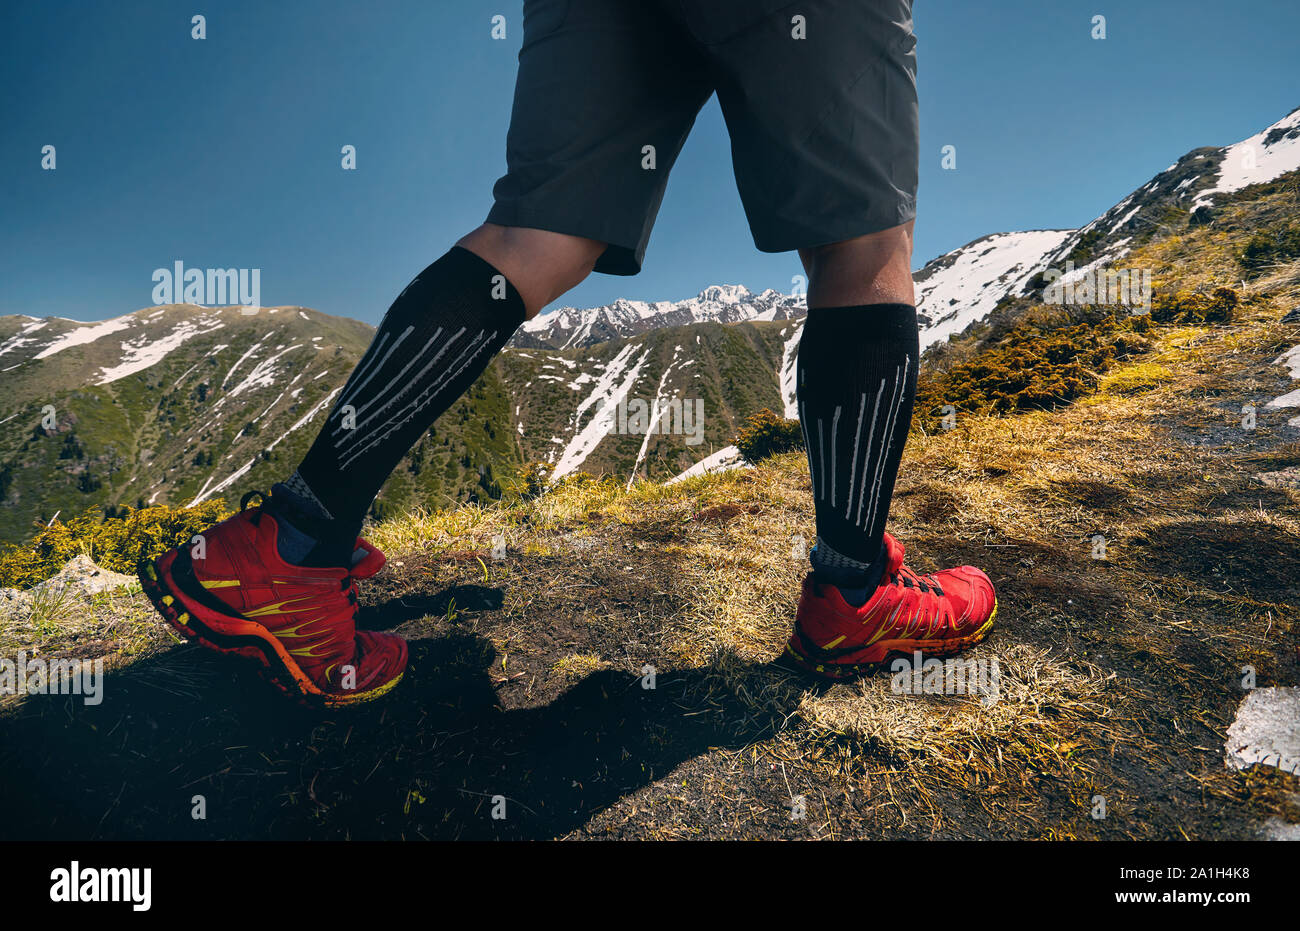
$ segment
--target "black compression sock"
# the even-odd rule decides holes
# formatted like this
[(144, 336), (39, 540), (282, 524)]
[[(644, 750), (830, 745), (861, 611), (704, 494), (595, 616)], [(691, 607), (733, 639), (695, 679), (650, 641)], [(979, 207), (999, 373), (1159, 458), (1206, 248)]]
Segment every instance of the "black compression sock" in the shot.
[(515, 288), (490, 264), (468, 250), (456, 246), (412, 281), (388, 310), (368, 350), (344, 386), (324, 426), (295, 474), (280, 487), (286, 506), (279, 515), (313, 543), (305, 554), (301, 540), (287, 540), (281, 556), (307, 565), (347, 565), (363, 518), (388, 475), (443, 411), (475, 381), (524, 320), (524, 303)]
[(915, 307), (904, 304), (877, 304), (809, 310), (798, 351), (797, 393), (800, 417), (808, 451), (818, 539), (811, 556), (815, 576), (821, 581), (850, 589), (874, 589), (884, 569), (883, 536), (897, 471), (910, 424), (916, 385), (919, 342)]

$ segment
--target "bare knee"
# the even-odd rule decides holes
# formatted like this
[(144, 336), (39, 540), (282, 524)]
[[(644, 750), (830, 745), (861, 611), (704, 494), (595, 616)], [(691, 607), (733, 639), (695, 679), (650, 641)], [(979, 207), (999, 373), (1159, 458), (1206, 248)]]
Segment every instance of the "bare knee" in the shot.
[(596, 261), (607, 246), (603, 243), (590, 239), (538, 229), (484, 224), (458, 241), (457, 245), (474, 253), (497, 268), (517, 290), (523, 300), (527, 319), (533, 318), (548, 304), (583, 281), (591, 272)]
[(798, 250), (809, 278), (808, 307), (834, 307), (878, 303), (915, 303), (911, 269), (913, 222), (849, 240)]

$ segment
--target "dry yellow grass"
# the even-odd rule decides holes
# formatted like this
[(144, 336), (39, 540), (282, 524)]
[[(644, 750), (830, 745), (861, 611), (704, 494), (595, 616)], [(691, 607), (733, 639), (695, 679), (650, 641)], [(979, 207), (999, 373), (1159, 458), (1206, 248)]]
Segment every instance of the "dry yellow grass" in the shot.
[[(610, 482), (565, 483), (533, 502), (408, 517), (376, 527), (373, 537), (381, 546), (450, 552), (487, 549), (503, 533), (510, 552), (549, 554), (602, 546), (617, 538), (649, 559), (672, 559), (684, 604), (665, 624), (664, 641), (675, 665), (707, 671), (693, 698), (706, 704), (725, 694), (774, 729), (760, 752), (789, 766), (877, 781), (922, 807), (937, 826), (946, 820), (935, 792), (983, 787), (1010, 793), (989, 812), (1006, 804), (1031, 826), (1037, 817), (1029, 800), (1008, 801), (1035, 774), (1053, 773), (1080, 809), (1081, 824), (1042, 824), (1028, 836), (1092, 836), (1084, 815), (1092, 792), (1110, 779), (1112, 796), (1139, 805), (1138, 795), (1115, 786), (1106, 754), (1167, 754), (1147, 720), (1153, 695), (1184, 694), (1191, 718), (1212, 724), (1206, 682), (1229, 673), (1181, 655), (1173, 636), (1206, 612), (1226, 622), (1215, 634), (1227, 668), (1247, 657), (1266, 665), (1269, 647), (1295, 623), (1292, 606), (1225, 589), (1212, 573), (1150, 572), (1151, 560), (1174, 554), (1182, 536), (1209, 546), (1266, 533), (1300, 540), (1299, 510), (1238, 506), (1206, 510), (1206, 504), (1243, 482), (1242, 464), (1172, 438), (1170, 422), (1215, 416), (1213, 384), (1229, 384), (1268, 353), (1280, 308), (1258, 301), (1232, 326), (1156, 328), (1152, 351), (1109, 372), (1096, 393), (1067, 408), (1006, 418), (959, 416), (956, 430), (910, 438), (892, 516), (892, 531), (906, 542), (918, 570), (959, 561), (997, 566), (1013, 587), (996, 635), (969, 657), (999, 664), (1001, 692), (991, 705), (969, 696), (898, 695), (886, 675), (824, 690), (761, 665), (780, 651), (789, 632), (814, 524), (803, 455), (776, 456), (759, 467), (666, 485), (639, 483), (627, 491)], [(1149, 657), (1161, 680), (1117, 682), (1117, 654)], [(592, 668), (613, 658), (583, 655), (561, 659), (555, 672)], [(1095, 534), (1106, 537), (1105, 559), (1092, 558)], [(1219, 273), (1213, 260), (1201, 269), (1208, 281)]]
[[(1274, 273), (1230, 325), (1153, 328), (1151, 351), (1108, 370), (1097, 392), (1065, 408), (1010, 417), (959, 416), (954, 430), (910, 437), (890, 521), (918, 572), (966, 562), (988, 569), (1000, 592), (999, 620), (990, 639), (967, 656), (998, 670), (996, 702), (973, 695), (901, 694), (887, 672), (850, 684), (824, 687), (770, 665), (789, 635), (814, 528), (806, 465), (800, 453), (774, 457), (757, 467), (670, 484), (566, 481), (534, 499), (410, 514), (367, 531), (390, 558), (390, 571), (366, 585), (370, 609), (392, 613), (391, 627), (412, 637), (416, 696), (398, 739), (416, 742), (412, 774), (442, 759), (464, 696), (481, 685), (499, 705), (477, 727), (524, 709), (530, 728), (549, 725), (571, 742), (570, 718), (611, 719), (592, 753), (602, 778), (634, 737), (644, 773), (618, 775), (637, 786), (582, 823), (582, 830), (659, 837), (700, 836), (722, 811), (739, 825), (728, 836), (774, 836), (791, 829), (781, 806), (806, 793), (817, 822), (794, 836), (1245, 837), (1244, 823), (1295, 814), (1285, 779), (1227, 773), (1222, 764), (1222, 734), (1240, 696), (1240, 669), (1250, 664), (1265, 685), (1294, 674), (1295, 578), (1300, 560), (1300, 493), (1255, 482), (1255, 474), (1295, 464), (1300, 447), (1269, 428), (1246, 435), (1234, 420), (1242, 402), (1270, 397), (1280, 339), (1279, 317), (1298, 297), (1295, 267)], [(1189, 288), (1225, 283), (1234, 268), (1231, 237), (1204, 229), (1147, 246), (1134, 259)], [(8, 631), (50, 653), (81, 651), (89, 639), (140, 640), (161, 650), (174, 642), (129, 605), (58, 631)], [(502, 747), (501, 765), (517, 766), (519, 733), (509, 730), (464, 746), (462, 778), (483, 775), (471, 762)], [(670, 684), (651, 702), (635, 684), (648, 663)], [(445, 703), (455, 709), (422, 747), (426, 719)], [(446, 673), (472, 686), (448, 698), (430, 681)], [(1098, 822), (1090, 814), (1099, 795), (1115, 816)], [(716, 727), (688, 740), (680, 735), (708, 717)], [(652, 756), (678, 739), (687, 750)]]

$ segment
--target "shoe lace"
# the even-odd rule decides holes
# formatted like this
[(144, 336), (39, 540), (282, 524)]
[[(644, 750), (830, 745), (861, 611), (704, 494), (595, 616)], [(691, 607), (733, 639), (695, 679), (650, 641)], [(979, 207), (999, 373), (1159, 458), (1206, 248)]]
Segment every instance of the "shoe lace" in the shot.
[(340, 581), (340, 587), (346, 596), (349, 602), (354, 606), (358, 606), (358, 588), (355, 580), (350, 574)]
[(915, 587), (924, 592), (934, 592), (942, 597), (942, 592), (932, 579), (919, 575), (905, 565), (900, 565), (899, 569), (889, 577), (891, 584), (902, 584), (906, 587)]
[(241, 496), (239, 509), (240, 513), (249, 509), (249, 502), (255, 497), (259, 500), (254, 509), (256, 513), (250, 518), (255, 525), (258, 525), (262, 514), (269, 499), (265, 493), (259, 490), (252, 490)]
[(345, 594), (351, 605), (355, 608), (359, 608), (359, 593), (358, 580), (353, 576), (351, 571), (352, 567), (348, 566), (348, 573), (340, 582), (340, 588)]

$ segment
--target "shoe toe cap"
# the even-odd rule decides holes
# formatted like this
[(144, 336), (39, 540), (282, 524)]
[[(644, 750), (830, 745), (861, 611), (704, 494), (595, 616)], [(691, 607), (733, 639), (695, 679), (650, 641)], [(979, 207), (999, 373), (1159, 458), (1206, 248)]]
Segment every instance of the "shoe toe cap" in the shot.
[[(995, 590), (993, 584), (987, 574), (978, 568), (971, 566), (961, 566), (943, 573), (946, 578), (944, 585), (945, 591), (966, 601), (971, 608), (971, 615), (986, 615), (991, 612), (995, 599)], [(954, 580), (959, 581), (959, 585), (949, 584)]]

